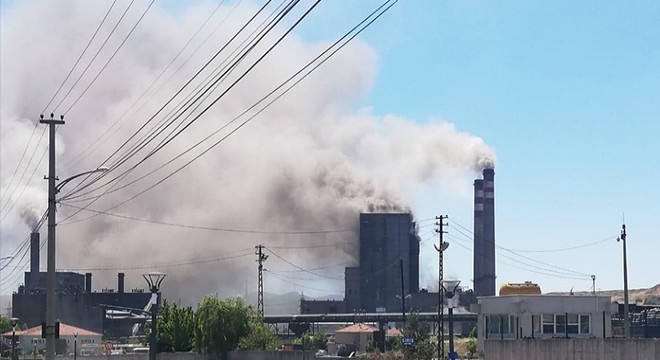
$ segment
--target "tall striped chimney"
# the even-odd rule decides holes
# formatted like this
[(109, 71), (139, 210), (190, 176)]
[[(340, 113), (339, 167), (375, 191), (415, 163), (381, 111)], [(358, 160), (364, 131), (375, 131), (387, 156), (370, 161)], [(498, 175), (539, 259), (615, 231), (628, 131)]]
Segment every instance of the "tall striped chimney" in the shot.
[(495, 255), (495, 214), (494, 191), (494, 175), (495, 173), (493, 168), (487, 168), (483, 170), (484, 191), (483, 232), (483, 250), (484, 256), (482, 268), (482, 274), (483, 284), (481, 296), (492, 296), (496, 295), (496, 278)]
[(474, 181), (474, 209), (473, 252), (473, 282), (474, 290), (476, 295), (481, 295), (483, 272), (483, 257), (484, 253), (482, 249), (483, 247), (483, 222), (484, 200), (484, 182), (481, 178)]
[(30, 273), (29, 284), (26, 284), (28, 288), (34, 289), (39, 287), (39, 283), (40, 253), (40, 235), (38, 232), (30, 233)]

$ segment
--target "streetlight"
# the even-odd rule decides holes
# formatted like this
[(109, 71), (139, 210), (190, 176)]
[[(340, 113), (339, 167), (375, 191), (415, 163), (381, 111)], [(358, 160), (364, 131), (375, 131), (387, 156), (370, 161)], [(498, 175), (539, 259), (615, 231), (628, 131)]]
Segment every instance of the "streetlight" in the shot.
[(13, 318), (10, 318), (12, 326), (12, 360), (17, 360), (18, 358), (16, 352), (16, 346), (15, 348), (16, 340), (15, 330), (19, 319), (15, 317), (11, 317)]
[(143, 278), (147, 281), (149, 288), (152, 294), (150, 302), (152, 303), (151, 311), (152, 319), (151, 321), (152, 327), (150, 336), (149, 357), (150, 360), (156, 360), (157, 343), (156, 342), (157, 322), (158, 301), (160, 285), (164, 278), (165, 278), (166, 274), (161, 272), (150, 272), (148, 273), (142, 274)]
[(624, 286), (624, 337), (629, 339), (630, 335), (629, 316), (628, 301), (629, 303), (628, 294), (628, 284), (627, 265), (626, 242), (626, 236), (627, 236), (625, 223), (622, 226), (621, 236), (617, 238), (617, 242), (621, 241), (623, 244), (623, 264)]
[(454, 345), (453, 322), (453, 317), (454, 298), (455, 292), (458, 287), (460, 283), (460, 280), (444, 280), (442, 286), (444, 290), (447, 294), (448, 302), (449, 330), (449, 360), (456, 360), (456, 354), (454, 351)]
[(76, 331), (74, 334), (74, 360), (76, 360), (77, 356), (77, 338), (78, 334)]
[[(69, 177), (56, 185), (57, 178), (55, 174), (54, 132), (54, 127), (51, 125), (51, 136), (49, 162), (48, 191), (48, 219), (47, 242), (47, 282), (46, 323), (45, 327), (46, 343), (45, 360), (55, 360), (55, 340), (56, 298), (55, 294), (56, 274), (56, 206), (57, 202), (56, 195), (61, 189), (65, 185), (74, 179), (89, 174), (108, 171), (107, 167), (101, 167)], [(62, 125), (65, 122), (61, 121)]]

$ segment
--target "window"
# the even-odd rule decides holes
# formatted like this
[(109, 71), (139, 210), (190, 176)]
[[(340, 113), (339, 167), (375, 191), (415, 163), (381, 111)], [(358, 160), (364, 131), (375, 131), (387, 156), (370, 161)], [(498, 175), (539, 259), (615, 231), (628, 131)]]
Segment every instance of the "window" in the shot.
[(589, 334), (591, 333), (590, 326), (590, 315), (580, 315), (580, 334)]
[(554, 315), (552, 314), (543, 314), (542, 317), (543, 322), (542, 325), (543, 333), (546, 334), (554, 334), (555, 332), (555, 322)]
[(579, 332), (579, 324), (580, 326), (579, 319), (579, 315), (577, 314), (568, 314), (567, 317), (567, 333), (570, 334), (578, 334)]
[(541, 316), (542, 322), (541, 328), (543, 334), (554, 334), (558, 335), (573, 334), (590, 334), (590, 315), (578, 314), (544, 314)]
[(512, 334), (515, 327), (515, 317), (511, 315), (503, 314), (492, 314), (487, 316), (488, 334)]
[(566, 316), (567, 315), (564, 314), (560, 315), (556, 315), (555, 318), (555, 333), (558, 334), (565, 334), (566, 327)]

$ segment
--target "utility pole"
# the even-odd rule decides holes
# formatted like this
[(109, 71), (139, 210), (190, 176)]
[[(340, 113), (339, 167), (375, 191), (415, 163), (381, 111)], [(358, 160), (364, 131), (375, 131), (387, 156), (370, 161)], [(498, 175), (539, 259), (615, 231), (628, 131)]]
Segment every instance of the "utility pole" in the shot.
[(256, 250), (255, 255), (257, 255), (258, 269), (258, 302), (257, 306), (258, 310), (258, 314), (262, 319), (264, 316), (264, 312), (263, 289), (263, 262), (267, 261), (268, 255), (263, 253), (264, 245), (258, 245), (254, 247), (258, 250)]
[(46, 327), (45, 331), (46, 339), (46, 347), (45, 360), (55, 360), (55, 338), (56, 300), (55, 293), (56, 275), (55, 271), (56, 267), (55, 263), (56, 259), (56, 184), (56, 156), (55, 145), (56, 125), (64, 125), (64, 115), (60, 116), (60, 120), (54, 119), (54, 115), (51, 112), (50, 119), (44, 119), (43, 115), (40, 116), (40, 123), (49, 125), (49, 173), (47, 178), (48, 182), (48, 214), (47, 237), (47, 292), (46, 315)]
[(449, 217), (445, 215), (436, 216), (436, 227), (435, 231), (439, 234), (439, 246), (434, 246), (438, 254), (438, 260), (439, 264), (438, 275), (439, 279), (438, 284), (438, 359), (440, 360), (444, 358), (444, 298), (443, 275), (443, 253), (449, 245), (449, 243), (444, 241), (443, 234), (447, 233), (444, 229), (444, 227), (449, 225), (443, 221)]
[(621, 236), (617, 240), (623, 242), (623, 264), (624, 286), (624, 337), (629, 339), (630, 335), (629, 310), (628, 287), (627, 263), (626, 242), (626, 238), (627, 236), (625, 222), (622, 226)]

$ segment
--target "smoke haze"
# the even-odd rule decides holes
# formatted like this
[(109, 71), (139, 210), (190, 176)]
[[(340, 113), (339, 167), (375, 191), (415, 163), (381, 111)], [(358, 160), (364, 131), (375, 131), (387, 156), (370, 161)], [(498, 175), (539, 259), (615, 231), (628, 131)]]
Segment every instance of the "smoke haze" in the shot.
[[(193, 164), (166, 181), (110, 213), (154, 221), (218, 228), (274, 231), (270, 234), (214, 231), (160, 225), (103, 215), (72, 223), (95, 214), (84, 211), (68, 221), (62, 221), (76, 210), (66, 206), (58, 207), (58, 268), (94, 272), (94, 288), (116, 287), (116, 272), (127, 272), (127, 287), (145, 287), (139, 273), (158, 269), (169, 274), (162, 286), (166, 296), (194, 303), (206, 294), (237, 295), (256, 288), (255, 244), (263, 244), (291, 262), (330, 277), (343, 278), (343, 266), (356, 264), (358, 212), (409, 211), (413, 206), (405, 200), (419, 186), (436, 186), (469, 175), (494, 161), (494, 152), (481, 138), (458, 130), (452, 123), (437, 119), (421, 122), (392, 114), (382, 116), (360, 106), (373, 86), (379, 59), (370, 45), (357, 39), (257, 118)], [(184, 62), (181, 58), (156, 87), (173, 74), (172, 80), (143, 108), (102, 139), (88, 156), (78, 156), (134, 103), (217, 5), (211, 2), (198, 2), (177, 10), (158, 8), (157, 2), (108, 67), (66, 117), (67, 124), (58, 129), (58, 175), (61, 179), (96, 167), (127, 138), (198, 69), (255, 10), (255, 4), (241, 5), (191, 60), (175, 75), (173, 70)], [(2, 13), (1, 90), (1, 181), (3, 200), (12, 192), (11, 177), (41, 111), (75, 61), (110, 4), (98, 2), (70, 1), (24, 1), (13, 3)], [(326, 44), (305, 42), (292, 35), (218, 104), (129, 179), (135, 179), (182, 152), (252, 104), (315, 56)], [(2, 256), (13, 250), (28, 233), (20, 219), (35, 220), (45, 210), (47, 159), (43, 160), (12, 212), (1, 222)], [(295, 290), (313, 294), (343, 292), (343, 279), (320, 279), (308, 282), (309, 274), (283, 280), (266, 273), (266, 291), (281, 292)], [(104, 210), (138, 193), (169, 173), (163, 169), (136, 184), (103, 197), (89, 208)], [(149, 2), (140, 1), (99, 59), (92, 74), (97, 72)], [(185, 58), (234, 7), (223, 6), (184, 53)], [(276, 256), (270, 256), (265, 267), (272, 272), (296, 270)], [(341, 230), (317, 234), (284, 234), (279, 231)], [(44, 137), (31, 166), (35, 167), (45, 148)], [(32, 148), (44, 128), (40, 125), (34, 134)], [(67, 19), (54, 26), (34, 26), (52, 23), (51, 19)], [(118, 10), (107, 20), (113, 25), (119, 15)], [(109, 25), (100, 32), (101, 39), (107, 35)], [(79, 89), (72, 91), (72, 100), (80, 94)], [(118, 1), (118, 8), (124, 8), (128, 2)]]

